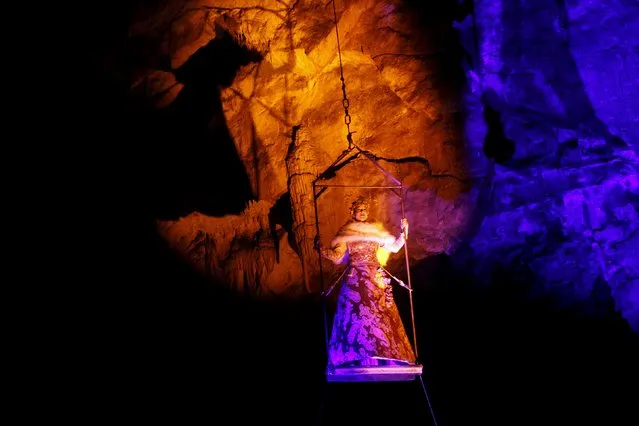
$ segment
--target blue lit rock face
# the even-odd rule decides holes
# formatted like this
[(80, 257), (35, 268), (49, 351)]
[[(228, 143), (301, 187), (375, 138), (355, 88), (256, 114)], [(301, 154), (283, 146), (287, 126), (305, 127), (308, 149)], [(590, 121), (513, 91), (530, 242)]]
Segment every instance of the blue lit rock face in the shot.
[(639, 3), (635, 0), (569, 1), (565, 0), (475, 0), (475, 11), (456, 24), (468, 55), (466, 65), (468, 80), (466, 137), (469, 150), (469, 168), (482, 193), (481, 217), (468, 241), (464, 258), (479, 277), (487, 282), (495, 279), (495, 271), (505, 268), (517, 271), (522, 282), (526, 281), (534, 295), (553, 296), (564, 306), (591, 307), (610, 299), (635, 332), (639, 332), (639, 179), (638, 174), (639, 108)]

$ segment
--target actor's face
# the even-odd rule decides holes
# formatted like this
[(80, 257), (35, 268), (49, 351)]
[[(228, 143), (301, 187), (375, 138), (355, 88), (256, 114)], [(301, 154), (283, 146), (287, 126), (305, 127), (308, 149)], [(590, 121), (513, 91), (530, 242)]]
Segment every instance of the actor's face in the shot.
[(366, 208), (362, 207), (358, 207), (354, 210), (354, 214), (353, 216), (356, 221), (366, 221), (368, 217), (368, 211)]

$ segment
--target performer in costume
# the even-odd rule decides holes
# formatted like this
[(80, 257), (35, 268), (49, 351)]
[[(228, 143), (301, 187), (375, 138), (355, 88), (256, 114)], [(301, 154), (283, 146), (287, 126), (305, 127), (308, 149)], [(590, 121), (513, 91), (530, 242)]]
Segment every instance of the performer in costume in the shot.
[(415, 363), (416, 359), (393, 298), (390, 278), (378, 261), (377, 250), (381, 247), (392, 253), (397, 253), (404, 245), (408, 227), (406, 219), (402, 219), (402, 234), (396, 238), (387, 231), (380, 222), (368, 222), (369, 202), (361, 196), (353, 202), (350, 208), (352, 219), (342, 226), (331, 243), (331, 248), (319, 248), (321, 255), (336, 264), (348, 264), (347, 269), (342, 276), (335, 315), (329, 345), (329, 368), (350, 365), (355, 366), (401, 364)]

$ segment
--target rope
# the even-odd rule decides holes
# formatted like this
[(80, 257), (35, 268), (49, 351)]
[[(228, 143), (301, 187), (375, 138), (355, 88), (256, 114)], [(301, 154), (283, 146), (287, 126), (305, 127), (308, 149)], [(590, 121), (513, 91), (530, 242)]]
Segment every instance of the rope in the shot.
[(406, 285), (403, 281), (392, 274), (385, 268), (380, 263), (380, 266), (379, 266), (382, 270), (386, 272), (387, 275), (393, 279), (401, 286), (409, 291), (413, 292), (413, 289)]
[(430, 412), (431, 416), (433, 420), (433, 425), (436, 426), (438, 425), (437, 422), (433, 408), (429, 397), (421, 374), (419, 376), (419, 380), (421, 384), (421, 386), (425, 395), (426, 399)]

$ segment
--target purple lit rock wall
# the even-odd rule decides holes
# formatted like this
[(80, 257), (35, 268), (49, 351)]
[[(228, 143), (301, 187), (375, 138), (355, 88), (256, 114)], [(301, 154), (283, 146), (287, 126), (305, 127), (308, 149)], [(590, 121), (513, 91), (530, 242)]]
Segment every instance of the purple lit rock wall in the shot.
[(466, 134), (469, 168), (482, 193), (481, 214), (468, 242), (456, 259), (484, 280), (493, 282), (499, 270), (516, 271), (509, 276), (526, 283), (532, 297), (552, 297), (563, 305), (587, 310), (610, 303), (628, 322), (635, 332), (639, 332), (639, 179), (638, 175), (639, 115), (639, 2), (632, 0), (475, 0), (455, 24), (467, 54), (465, 62), (468, 84), (466, 95)]

